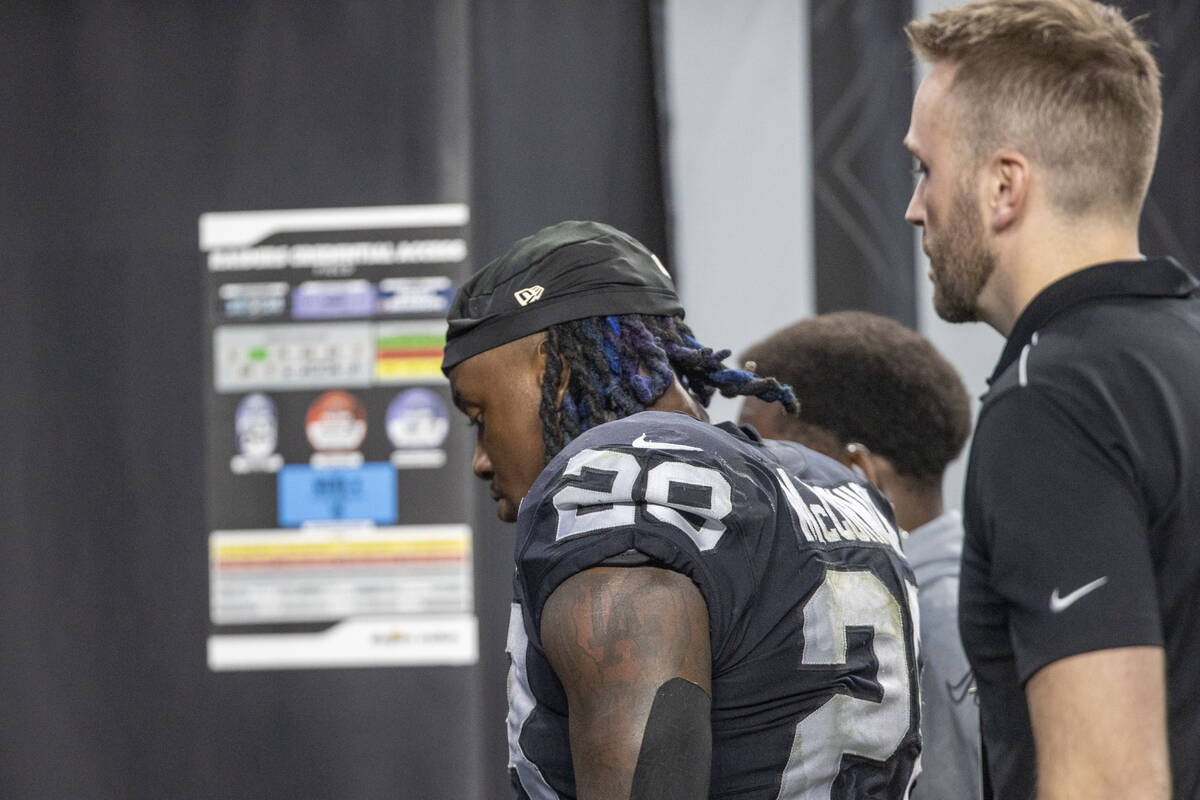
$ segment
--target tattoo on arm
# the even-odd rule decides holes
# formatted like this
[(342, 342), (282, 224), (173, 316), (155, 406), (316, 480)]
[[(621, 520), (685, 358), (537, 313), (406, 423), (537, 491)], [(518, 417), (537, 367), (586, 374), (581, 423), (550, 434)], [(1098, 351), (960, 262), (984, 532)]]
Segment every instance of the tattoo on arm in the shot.
[[(686, 576), (672, 571), (648, 567), (627, 568), (599, 567), (574, 575), (557, 588), (544, 607), (541, 623), (542, 645), (566, 693), (570, 718), (571, 748), (580, 798), (628, 797), (646, 726), (658, 689), (675, 677), (699, 686), (705, 698), (711, 691), (711, 666), (707, 608), (697, 588)], [(704, 745), (704, 775), (708, 769), (708, 744)]]

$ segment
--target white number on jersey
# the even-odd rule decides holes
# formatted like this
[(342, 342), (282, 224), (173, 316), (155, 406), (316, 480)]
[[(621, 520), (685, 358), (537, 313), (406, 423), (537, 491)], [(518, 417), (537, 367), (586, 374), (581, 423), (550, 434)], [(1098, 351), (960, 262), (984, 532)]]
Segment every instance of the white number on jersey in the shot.
[[(725, 477), (717, 470), (679, 461), (662, 461), (647, 471), (644, 497), (635, 499), (634, 488), (642, 469), (640, 462), (631, 454), (607, 450), (584, 449), (570, 458), (563, 473), (593, 485), (573, 485), (560, 488), (553, 497), (553, 504), (558, 513), (557, 539), (597, 530), (634, 524), (639, 499), (646, 514), (659, 521), (672, 525), (691, 538), (701, 552), (713, 549), (726, 529), (721, 520), (732, 511), (732, 489)], [(679, 512), (686, 512), (704, 520), (698, 528)], [(593, 511), (587, 508), (601, 506)]]
[(779, 797), (807, 800), (828, 800), (846, 753), (884, 762), (893, 755), (909, 732), (911, 702), (910, 677), (916, 666), (909, 661), (901, 605), (885, 584), (871, 571), (827, 569), (824, 580), (803, 606), (804, 647), (801, 662), (805, 665), (845, 665), (847, 658), (847, 629), (858, 625), (873, 630), (872, 649), (878, 668), (876, 678), (883, 691), (880, 702), (837, 693), (797, 725), (792, 750), (781, 781)]

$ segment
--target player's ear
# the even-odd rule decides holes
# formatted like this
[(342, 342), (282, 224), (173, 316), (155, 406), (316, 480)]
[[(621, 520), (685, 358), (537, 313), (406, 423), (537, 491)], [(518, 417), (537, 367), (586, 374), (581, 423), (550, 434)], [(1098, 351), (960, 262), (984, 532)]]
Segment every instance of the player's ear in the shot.
[[(560, 354), (559, 356), (562, 366), (556, 400), (558, 405), (561, 406), (563, 396), (568, 385), (571, 373), (571, 366), (569, 361)], [(537, 371), (539, 376), (544, 375), (546, 361), (549, 356), (547, 339), (543, 333), (537, 344), (535, 354)]]
[(869, 448), (859, 442), (851, 442), (845, 446), (843, 462), (847, 464), (858, 476), (868, 481), (881, 490), (886, 489), (880, 482), (880, 477), (873, 453)]

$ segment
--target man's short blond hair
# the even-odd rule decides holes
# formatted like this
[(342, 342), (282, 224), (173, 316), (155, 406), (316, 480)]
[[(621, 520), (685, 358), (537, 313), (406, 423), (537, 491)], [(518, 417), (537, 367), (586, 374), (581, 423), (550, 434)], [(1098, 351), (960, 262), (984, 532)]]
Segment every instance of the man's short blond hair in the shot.
[(905, 30), (914, 54), (930, 62), (957, 65), (951, 87), (966, 140), (961, 143), (976, 162), (1003, 147), (1018, 150), (1046, 170), (1049, 200), (1066, 214), (1079, 215), (1098, 211), (1139, 215), (1153, 170), (1161, 122), (1160, 73), (1148, 45), (1117, 9), (1089, 0), (979, 0), (908, 23)]

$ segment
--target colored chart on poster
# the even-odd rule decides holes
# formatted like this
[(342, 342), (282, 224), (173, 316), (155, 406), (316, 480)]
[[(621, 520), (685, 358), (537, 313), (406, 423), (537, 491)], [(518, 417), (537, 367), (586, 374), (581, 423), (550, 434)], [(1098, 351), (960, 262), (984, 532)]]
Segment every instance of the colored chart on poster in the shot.
[(375, 345), (376, 351), (375, 376), (379, 381), (388, 383), (437, 381), (442, 378), (441, 367), (445, 344), (445, 324), (440, 321), (434, 323), (414, 322), (379, 323), (375, 329)]
[(470, 611), (472, 598), (470, 529), (461, 525), (377, 527), (311, 526), (301, 530), (216, 531), (210, 537), (210, 599), (212, 620), (219, 624), (258, 624), (291, 621), (328, 621), (358, 614), (459, 613)]
[(220, 326), (214, 332), (214, 369), (215, 387), (218, 392), (235, 392), (257, 390), (292, 390), (366, 386), (371, 380), (373, 364), (372, 330), (369, 323), (324, 323), (319, 325), (288, 324)]

